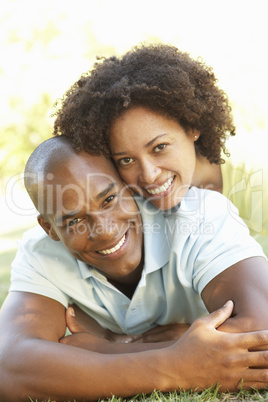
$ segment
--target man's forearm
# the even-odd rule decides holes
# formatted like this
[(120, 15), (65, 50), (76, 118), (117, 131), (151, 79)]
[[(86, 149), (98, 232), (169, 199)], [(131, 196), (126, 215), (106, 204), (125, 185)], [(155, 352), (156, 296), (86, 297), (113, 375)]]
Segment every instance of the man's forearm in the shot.
[(163, 389), (167, 387), (164, 380), (164, 374), (160, 368), (166, 357), (162, 356), (157, 351), (134, 354), (114, 355), (105, 355), (39, 339), (21, 339), (21, 340), (5, 348), (5, 353), (1, 361), (0, 400), (15, 401), (33, 399), (49, 398), (53, 400), (84, 399), (88, 400), (115, 395), (128, 396), (141, 392), (151, 392), (155, 389)]
[(186, 390), (192, 388), (201, 390), (219, 383), (221, 392), (227, 390), (234, 391), (240, 388), (242, 378), (244, 387), (262, 389), (268, 385), (268, 370), (260, 369), (268, 359), (268, 352), (249, 352), (248, 349), (258, 345), (268, 345), (268, 332), (243, 334), (226, 334), (215, 329), (229, 317), (232, 311), (232, 304), (228, 303), (223, 308), (204, 318), (197, 320), (180, 340), (170, 347), (163, 349), (137, 353), (116, 355), (97, 353), (43, 339), (37, 339), (19, 332), (3, 331), (0, 335), (0, 365), (1, 369), (0, 384), (0, 400), (15, 401), (28, 401), (30, 396), (32, 399), (73, 400), (90, 400), (109, 397), (113, 395), (125, 397), (144, 392), (149, 393), (156, 389), (163, 391), (173, 391), (179, 388)]

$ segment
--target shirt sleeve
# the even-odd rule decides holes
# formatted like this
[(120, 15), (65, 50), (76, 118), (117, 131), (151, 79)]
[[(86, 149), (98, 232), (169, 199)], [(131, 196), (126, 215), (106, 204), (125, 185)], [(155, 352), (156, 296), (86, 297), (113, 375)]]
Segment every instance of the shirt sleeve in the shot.
[(61, 265), (68, 262), (64, 261), (64, 257), (60, 258), (58, 248), (53, 249), (53, 244), (49, 238), (43, 237), (37, 240), (33, 231), (29, 231), (31, 234), (26, 233), (19, 245), (19, 249), (13, 262), (12, 263), (10, 292), (15, 291), (30, 292), (51, 298), (68, 307), (69, 298), (60, 288), (53, 283), (53, 270), (59, 269), (59, 260)]
[[(266, 258), (260, 245), (250, 236), (249, 231), (243, 220), (239, 217), (237, 208), (226, 198), (222, 195), (216, 192), (204, 190), (204, 195), (199, 205), (198, 223), (190, 230), (185, 240), (184, 247), (181, 254), (181, 260), (178, 268), (180, 277), (184, 277), (186, 282), (190, 285), (200, 294), (206, 285), (216, 276), (226, 269), (242, 260), (252, 257), (260, 256)], [(193, 222), (193, 218), (189, 222)]]

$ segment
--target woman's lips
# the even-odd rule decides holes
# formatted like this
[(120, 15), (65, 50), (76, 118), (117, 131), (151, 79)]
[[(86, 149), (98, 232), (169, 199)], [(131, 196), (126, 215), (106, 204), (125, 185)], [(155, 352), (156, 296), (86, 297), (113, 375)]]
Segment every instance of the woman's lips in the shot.
[(151, 195), (160, 195), (168, 190), (170, 186), (171, 186), (174, 180), (175, 176), (169, 178), (164, 184), (159, 187), (152, 189), (146, 189), (147, 192)]

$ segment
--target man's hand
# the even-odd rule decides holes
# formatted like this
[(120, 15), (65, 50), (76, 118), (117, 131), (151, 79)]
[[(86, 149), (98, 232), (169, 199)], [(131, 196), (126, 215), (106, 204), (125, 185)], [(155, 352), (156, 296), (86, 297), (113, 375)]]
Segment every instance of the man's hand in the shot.
[(178, 340), (187, 330), (190, 326), (187, 324), (173, 324), (158, 326), (140, 335), (134, 335), (116, 334), (109, 330), (104, 328), (95, 320), (84, 312), (76, 305), (73, 305), (66, 310), (66, 321), (69, 331), (73, 334), (61, 339), (59, 342), (82, 348), (92, 350), (97, 350), (93, 345), (96, 343), (99, 346), (102, 342), (107, 343), (107, 341), (113, 343), (152, 343), (172, 341)]
[(220, 387), (220, 391), (233, 390), (237, 390), (243, 385), (244, 390), (253, 387), (258, 389), (263, 388), (264, 384), (267, 380), (268, 371), (259, 369), (268, 367), (268, 352), (251, 352), (250, 350), (261, 346), (268, 349), (268, 331), (241, 333), (227, 333), (216, 330), (224, 321), (230, 317), (233, 309), (233, 304), (230, 300), (223, 307), (207, 316), (199, 319), (195, 321), (185, 335), (175, 344), (167, 349), (170, 354), (170, 363), (167, 365), (173, 367), (174, 377), (179, 367), (183, 367), (179, 384), (182, 389), (197, 388), (201, 390), (218, 383)]
[(74, 305), (66, 310), (66, 320), (67, 326), (72, 335), (69, 335), (60, 339), (60, 343), (62, 343), (81, 348), (90, 350), (103, 352), (110, 343), (131, 343), (140, 339), (141, 336), (134, 336), (122, 334), (116, 334), (109, 330), (102, 327), (98, 322), (88, 315), (75, 305)]

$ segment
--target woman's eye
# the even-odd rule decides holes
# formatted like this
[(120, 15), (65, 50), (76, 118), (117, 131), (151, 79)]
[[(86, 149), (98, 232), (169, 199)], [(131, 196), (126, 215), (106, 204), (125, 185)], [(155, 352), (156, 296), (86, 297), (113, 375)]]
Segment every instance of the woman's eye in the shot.
[(167, 144), (165, 143), (157, 145), (154, 149), (155, 152), (160, 152), (166, 148)]
[(125, 157), (127, 158), (123, 158), (119, 160), (119, 165), (124, 166), (129, 165), (132, 161), (133, 163), (133, 159), (129, 157)]

